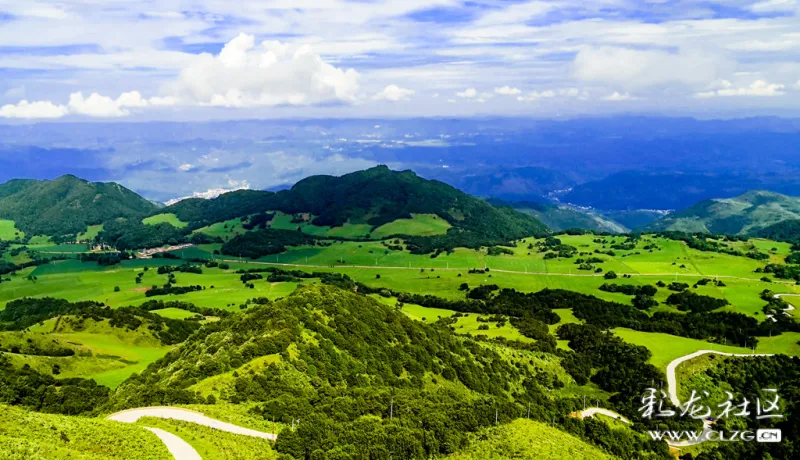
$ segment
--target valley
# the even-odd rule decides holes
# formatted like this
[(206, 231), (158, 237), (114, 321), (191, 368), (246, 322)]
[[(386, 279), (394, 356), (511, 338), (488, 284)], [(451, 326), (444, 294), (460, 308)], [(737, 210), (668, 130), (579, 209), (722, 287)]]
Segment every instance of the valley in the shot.
[[(0, 411), (13, 415), (0, 444), (21, 457), (33, 451), (47, 458), (94, 454), (78, 440), (88, 433), (109, 438), (123, 424), (123, 435), (95, 458), (110, 458), (112, 450), (129, 459), (140, 442), (149, 458), (170, 458), (170, 450), (205, 459), (252, 458), (437, 458), (454, 455), (465, 458), (672, 458), (668, 444), (649, 440), (645, 431), (659, 426), (636, 413), (643, 389), (654, 384), (671, 389), (722, 380), (714, 365), (747, 372), (731, 361), (746, 355), (769, 371), (766, 383), (790, 391), (800, 356), (800, 329), (796, 320), (800, 297), (799, 245), (785, 224), (779, 241), (753, 235), (664, 231), (618, 234), (589, 229), (551, 230), (534, 216), (500, 203), (491, 204), (411, 173), (377, 168), (345, 176), (309, 178), (285, 192), (238, 191), (211, 200), (191, 199), (143, 212), (126, 193), (123, 217), (72, 216), (68, 234), (51, 230), (47, 223), (9, 213), (0, 229), (0, 380), (8, 389), (0, 395)], [(59, 426), (58, 441), (37, 433), (36, 442), (24, 441), (20, 426), (51, 423)], [(576, 418), (588, 404), (633, 421), (626, 427), (601, 416)], [(672, 444), (707, 459), (720, 447), (712, 443)], [(164, 418), (148, 406), (203, 414), (205, 420)], [(275, 441), (243, 431), (213, 429), (220, 423), (276, 435)], [(703, 428), (696, 420), (675, 419), (669, 427)], [(144, 417), (115, 422), (130, 409), (141, 409)], [(69, 179), (81, 191), (93, 185)], [(42, 194), (44, 185), (25, 185)], [(705, 379), (694, 367), (709, 369)], [(379, 192), (402, 189), (410, 193)]]

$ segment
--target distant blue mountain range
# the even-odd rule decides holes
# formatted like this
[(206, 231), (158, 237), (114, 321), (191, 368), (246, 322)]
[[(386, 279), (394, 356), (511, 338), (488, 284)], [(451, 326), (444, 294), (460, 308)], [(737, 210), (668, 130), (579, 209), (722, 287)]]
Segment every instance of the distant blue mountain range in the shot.
[(395, 169), (411, 169), (426, 177), (444, 181), (474, 195), (497, 197), (506, 201), (559, 202), (610, 210), (637, 209), (683, 209), (703, 199), (732, 197), (752, 189), (770, 190), (790, 195), (800, 195), (800, 120), (773, 118), (704, 121), (683, 118), (610, 117), (567, 120), (539, 120), (522, 118), (265, 120), (193, 123), (57, 123), (26, 125), (0, 125), (0, 181), (18, 177), (47, 179), (70, 173), (93, 181), (117, 181), (147, 197), (162, 201), (211, 189), (248, 187), (262, 189), (281, 189), (311, 174), (342, 174), (384, 163)]

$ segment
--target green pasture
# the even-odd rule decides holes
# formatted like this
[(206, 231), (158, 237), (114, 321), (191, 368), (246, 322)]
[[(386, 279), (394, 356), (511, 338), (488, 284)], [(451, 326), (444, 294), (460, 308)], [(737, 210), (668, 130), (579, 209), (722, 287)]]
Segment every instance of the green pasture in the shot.
[(177, 228), (185, 228), (189, 224), (182, 221), (173, 213), (163, 213), (152, 216), (146, 218), (142, 220), (142, 223), (146, 225), (155, 225), (163, 223), (169, 224)]
[(399, 219), (383, 225), (374, 230), (371, 234), (372, 237), (378, 239), (397, 234), (427, 236), (445, 234), (451, 226), (447, 221), (434, 214), (412, 214), (412, 218), (408, 219)]
[[(167, 282), (167, 275), (157, 275), (157, 267), (163, 265), (178, 265), (181, 261), (165, 259), (141, 259), (128, 261), (109, 267), (101, 267), (95, 263), (67, 260), (32, 268), (11, 277), (11, 281), (0, 284), (0, 309), (9, 301), (25, 297), (57, 297), (72, 301), (93, 300), (103, 302), (113, 307), (140, 304), (152, 299), (168, 301), (177, 300), (192, 302), (199, 306), (235, 309), (249, 299), (260, 297), (274, 299), (288, 295), (296, 289), (298, 283), (270, 283), (263, 280), (254, 281), (252, 290), (240, 282), (239, 275), (230, 270), (203, 268), (204, 274), (176, 273), (176, 286), (201, 285), (206, 289), (181, 295), (146, 297), (145, 292), (153, 285), (161, 286)], [(149, 268), (144, 274), (140, 285), (135, 282), (137, 276), (145, 267)], [(28, 274), (34, 275), (36, 279), (28, 279)]]
[(93, 241), (99, 234), (104, 228), (103, 224), (97, 225), (88, 226), (87, 230), (77, 235), (76, 240), (80, 242)]
[(650, 363), (664, 371), (669, 363), (675, 359), (701, 350), (713, 350), (730, 353), (748, 353), (752, 351), (742, 347), (721, 345), (699, 340), (659, 333), (643, 332), (622, 328), (617, 328), (613, 330), (617, 336), (630, 343), (647, 347), (652, 353)]
[(100, 384), (114, 388), (134, 373), (141, 372), (151, 363), (162, 357), (170, 348), (162, 344), (149, 333), (146, 328), (134, 331), (111, 327), (106, 320), (100, 321), (86, 320), (81, 330), (72, 330), (65, 321), (54, 318), (32, 327), (24, 334), (32, 340), (39, 339), (51, 340), (76, 351), (75, 356), (58, 357), (6, 354), (16, 366), (28, 365), (40, 372), (50, 374), (54, 365), (58, 365), (61, 371), (57, 378), (83, 377), (92, 378)]
[(24, 237), (25, 233), (16, 228), (15, 223), (13, 220), (0, 219), (0, 240), (4, 240), (9, 241)]
[(194, 317), (196, 314), (188, 311), (176, 308), (171, 307), (167, 308), (150, 311), (165, 318), (174, 319), (185, 319)]
[(215, 223), (211, 225), (195, 230), (193, 233), (203, 233), (212, 237), (219, 237), (226, 241), (236, 236), (248, 232), (242, 226), (242, 218), (236, 218), (227, 221)]

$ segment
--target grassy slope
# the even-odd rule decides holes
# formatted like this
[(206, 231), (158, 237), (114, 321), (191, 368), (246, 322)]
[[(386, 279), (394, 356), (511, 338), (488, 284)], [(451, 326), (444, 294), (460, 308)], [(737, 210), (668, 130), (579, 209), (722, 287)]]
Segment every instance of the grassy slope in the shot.
[[(50, 373), (54, 365), (58, 364), (61, 369), (58, 378), (80, 377), (91, 378), (104, 385), (114, 388), (132, 374), (141, 371), (151, 363), (162, 357), (170, 348), (162, 344), (148, 333), (144, 326), (135, 331), (110, 327), (106, 320), (98, 322), (87, 320), (83, 330), (77, 331), (63, 320), (58, 323), (58, 330), (54, 331), (57, 320), (53, 318), (33, 327), (25, 335), (33, 340), (54, 340), (63, 346), (76, 350), (76, 356), (56, 357), (6, 354), (16, 366), (26, 364), (43, 373)], [(3, 341), (8, 342), (7, 336), (14, 333), (3, 333)]]
[(486, 459), (501, 460), (524, 459), (571, 460), (601, 460), (614, 458), (598, 448), (584, 442), (578, 438), (542, 423), (523, 419), (519, 419), (509, 424), (487, 430), (474, 442), (470, 448), (457, 454), (457, 458), (465, 460), (482, 460)]
[(4, 240), (8, 241), (18, 239), (16, 238), (24, 237), (24, 232), (23, 232), (16, 228), (15, 223), (13, 220), (0, 219), (0, 240)]
[(247, 232), (242, 226), (242, 218), (236, 218), (226, 221), (217, 223), (195, 230), (194, 233), (203, 233), (213, 237), (219, 237), (226, 241), (238, 235)]
[(167, 223), (177, 228), (185, 228), (188, 224), (188, 223), (181, 221), (175, 214), (171, 213), (163, 213), (148, 217), (142, 220), (142, 223), (146, 225), (156, 225), (162, 223)]
[(254, 459), (267, 460), (277, 458), (277, 454), (272, 450), (271, 442), (264, 439), (228, 433), (199, 425), (181, 421), (144, 417), (137, 424), (144, 426), (159, 428), (178, 436), (191, 445), (200, 455), (203, 460), (243, 460)]
[(742, 347), (719, 345), (700, 340), (674, 336), (662, 333), (652, 333), (636, 331), (624, 328), (617, 328), (613, 332), (627, 342), (647, 347), (653, 355), (649, 362), (664, 371), (669, 363), (679, 357), (701, 350), (714, 350), (723, 352), (740, 354), (752, 352)]
[(184, 310), (170, 307), (170, 308), (161, 309), (157, 310), (152, 310), (152, 313), (156, 313), (163, 317), (167, 318), (176, 319), (184, 319), (193, 317), (197, 314)]
[(710, 200), (703, 201), (687, 209), (668, 216), (648, 226), (647, 229), (670, 230), (690, 232), (735, 233), (753, 233), (757, 230), (783, 221), (796, 219), (800, 218), (800, 199), (766, 191), (751, 191), (735, 198)]
[(92, 225), (87, 227), (86, 231), (83, 232), (77, 235), (76, 240), (83, 242), (88, 241), (92, 241), (96, 238), (99, 233), (103, 231), (104, 227), (101, 223), (100, 225)]
[(2, 458), (12, 460), (60, 460), (64, 459), (77, 460), (171, 460), (172, 456), (156, 436), (141, 427), (103, 420), (36, 413), (5, 405), (0, 405), (0, 451)]
[(447, 221), (432, 214), (413, 214), (411, 219), (398, 219), (390, 223), (385, 224), (379, 227), (372, 232), (372, 237), (380, 239), (381, 238), (396, 234), (400, 234), (426, 236), (444, 234), (452, 227)]

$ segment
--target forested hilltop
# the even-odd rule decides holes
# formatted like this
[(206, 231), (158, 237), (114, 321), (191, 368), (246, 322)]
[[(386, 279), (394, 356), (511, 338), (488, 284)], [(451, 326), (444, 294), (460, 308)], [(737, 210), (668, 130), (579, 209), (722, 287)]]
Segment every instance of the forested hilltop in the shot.
[(0, 219), (12, 220), (21, 231), (29, 235), (41, 235), (57, 237), (73, 237), (86, 230), (87, 226), (99, 224), (116, 218), (140, 219), (156, 210), (156, 205), (117, 183), (92, 183), (70, 175), (66, 175), (51, 181), (13, 180), (0, 185)]
[[(547, 227), (534, 217), (516, 211), (506, 206), (493, 206), (441, 182), (423, 179), (410, 171), (392, 171), (384, 165), (338, 177), (314, 176), (302, 180), (289, 190), (278, 192), (243, 190), (227, 193), (213, 199), (187, 199), (162, 209), (120, 185), (111, 183), (91, 183), (68, 175), (52, 181), (14, 180), (0, 186), (0, 218), (15, 225), (13, 239), (25, 244), (34, 236), (47, 237), (57, 242), (78, 240), (101, 243), (120, 250), (130, 250), (155, 247), (167, 244), (221, 242), (202, 230), (217, 223), (227, 228), (229, 221), (238, 219), (237, 224), (249, 224), (246, 230), (301, 230), (316, 236), (332, 236), (344, 239), (376, 239), (399, 235), (408, 236), (410, 245), (419, 253), (449, 250), (459, 246), (470, 247), (499, 244), (527, 236), (547, 233)], [(277, 213), (287, 217), (281, 227), (272, 222)], [(282, 240), (289, 236), (266, 232), (266, 238)], [(419, 227), (404, 225), (404, 221), (414, 221)]]
[(448, 222), (461, 240), (475, 239), (504, 241), (547, 231), (546, 226), (534, 218), (504, 207), (495, 207), (480, 199), (473, 197), (439, 181), (422, 179), (411, 171), (393, 171), (384, 165), (340, 176), (314, 176), (301, 180), (290, 189), (276, 193), (251, 191), (233, 192), (212, 200), (187, 199), (166, 208), (162, 212), (173, 213), (181, 220), (196, 228), (233, 218), (264, 211), (278, 211), (289, 214), (310, 214), (310, 224), (322, 227), (340, 227), (346, 224), (366, 224), (375, 229), (398, 219), (409, 219), (414, 214), (434, 214)]

